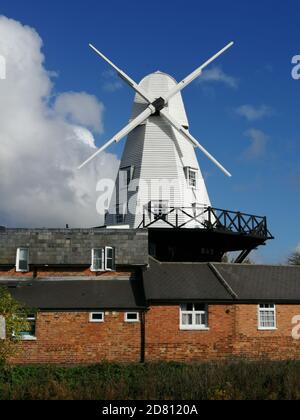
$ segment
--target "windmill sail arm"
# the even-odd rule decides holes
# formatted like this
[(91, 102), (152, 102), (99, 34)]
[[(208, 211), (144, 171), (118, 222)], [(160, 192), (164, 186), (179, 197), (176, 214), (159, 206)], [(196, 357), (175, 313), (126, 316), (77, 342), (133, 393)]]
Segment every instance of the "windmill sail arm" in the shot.
[(110, 140), (106, 143), (84, 162), (80, 165), (78, 169), (81, 169), (97, 156), (104, 151), (111, 145), (114, 143), (118, 143), (119, 142), (132, 131), (146, 120), (151, 114), (155, 112), (154, 108), (151, 104), (147, 109), (136, 118), (127, 125), (120, 131)]
[(210, 64), (214, 61), (221, 55), (234, 45), (234, 44), (235, 43), (231, 42), (209, 59), (203, 64), (188, 76), (179, 83), (178, 84), (174, 89), (172, 89), (164, 99), (168, 101), (174, 96), (181, 91), (191, 83), (202, 74), (203, 70)]
[(229, 171), (226, 170), (223, 165), (206, 150), (190, 133), (187, 129), (183, 128), (169, 113), (164, 110), (159, 113), (172, 125), (174, 129), (175, 129), (196, 147), (197, 147), (203, 152), (205, 156), (213, 162), (226, 176), (231, 177), (233, 177), (232, 176)]
[(143, 89), (132, 79), (123, 71), (118, 67), (102, 53), (94, 46), (91, 44), (89, 44), (90, 48), (110, 65), (118, 74), (120, 78), (124, 81), (139, 94), (142, 98), (146, 100), (146, 102), (151, 103), (153, 100), (147, 92)]

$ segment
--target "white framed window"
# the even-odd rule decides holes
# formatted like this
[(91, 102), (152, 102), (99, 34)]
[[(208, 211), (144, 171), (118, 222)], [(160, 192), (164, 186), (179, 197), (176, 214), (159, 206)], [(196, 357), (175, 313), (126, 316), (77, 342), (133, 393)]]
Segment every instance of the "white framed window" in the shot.
[(96, 248), (92, 249), (92, 258), (91, 271), (96, 272), (114, 271), (115, 269), (115, 248), (111, 247), (104, 247), (100, 248)]
[(28, 272), (29, 270), (29, 249), (27, 248), (19, 248), (17, 249), (16, 262), (16, 271), (19, 272)]
[(275, 304), (259, 304), (258, 307), (258, 329), (261, 330), (273, 330), (277, 329), (277, 325), (276, 306)]
[(92, 265), (91, 267), (92, 271), (96, 272), (100, 271), (104, 271), (104, 264), (105, 252), (105, 248), (100, 248), (96, 249), (93, 249), (92, 252)]
[(92, 323), (104, 323), (105, 319), (105, 317), (104, 312), (91, 312), (89, 315), (89, 322)]
[(180, 308), (180, 330), (208, 330), (208, 309), (207, 305), (203, 304), (183, 304)]
[(115, 249), (112, 247), (106, 247), (105, 250), (105, 270), (108, 271), (114, 271), (115, 269)]
[(129, 313), (125, 313), (125, 322), (130, 323), (138, 323), (140, 321), (140, 317), (138, 312), (127, 312)]
[(150, 202), (149, 206), (151, 214), (151, 218), (155, 218), (153, 219), (156, 220), (160, 218), (163, 218), (163, 220), (167, 220), (167, 217), (169, 202), (165, 200), (156, 200)]
[(198, 170), (188, 167), (185, 168), (185, 173), (188, 184), (189, 187), (195, 189), (197, 188), (197, 184)]
[(33, 314), (31, 314), (27, 316), (26, 320), (28, 324), (28, 329), (25, 331), (20, 332), (20, 336), (21, 340), (27, 341), (36, 340), (36, 316)]

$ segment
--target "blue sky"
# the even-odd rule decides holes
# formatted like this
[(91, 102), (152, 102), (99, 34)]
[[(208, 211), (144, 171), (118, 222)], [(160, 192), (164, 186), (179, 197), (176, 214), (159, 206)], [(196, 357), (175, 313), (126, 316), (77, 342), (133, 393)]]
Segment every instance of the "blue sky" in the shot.
[[(250, 1), (219, 1), (209, 2), (200, 0), (144, 1), (112, 1), (80, 0), (67, 1), (1, 0), (0, 13), (35, 28), (43, 40), (46, 69), (57, 72), (55, 80), (55, 91), (82, 91), (96, 95), (105, 106), (104, 133), (97, 135), (97, 145), (101, 144), (127, 123), (134, 93), (126, 86), (122, 87), (108, 72), (109, 68), (87, 46), (91, 41), (137, 81), (147, 74), (157, 70), (165, 71), (180, 80), (232, 39), (236, 45), (216, 63), (203, 81), (196, 81), (183, 92), (184, 99), (190, 123), (190, 130), (234, 175), (230, 181), (199, 153), (200, 166), (207, 178), (207, 186), (214, 206), (268, 216), (269, 228), (277, 239), (260, 250), (258, 258), (266, 262), (283, 262), (288, 254), (300, 244), (300, 138), (299, 115), (300, 81), (291, 79), (292, 57), (300, 53), (299, 30), (299, 2), (291, 0), (286, 2), (270, 0)], [(111, 152), (120, 154), (123, 146), (113, 146)]]

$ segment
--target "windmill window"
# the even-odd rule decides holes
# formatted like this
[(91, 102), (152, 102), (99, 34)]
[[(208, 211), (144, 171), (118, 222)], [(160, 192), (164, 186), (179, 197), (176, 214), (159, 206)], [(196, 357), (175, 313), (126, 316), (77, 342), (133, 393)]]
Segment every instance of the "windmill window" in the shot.
[(16, 271), (19, 272), (28, 272), (29, 270), (29, 249), (27, 248), (18, 248), (17, 252), (16, 261)]
[(194, 304), (190, 303), (192, 304), (187, 304), (181, 305), (180, 310), (180, 330), (208, 330), (208, 309), (207, 305), (203, 304)]
[(189, 188), (190, 187), (196, 189), (197, 187), (197, 175), (198, 171), (189, 167), (186, 167), (185, 169), (185, 173)]
[(153, 218), (154, 216), (154, 220), (160, 219), (165, 220), (167, 220), (168, 206), (168, 201), (158, 200), (156, 201), (152, 201), (150, 204), (150, 211)]
[(28, 325), (28, 329), (24, 330), (25, 331), (20, 332), (20, 338), (25, 341), (28, 340), (36, 340), (36, 317), (34, 314), (30, 314), (26, 319)]
[(261, 330), (275, 330), (276, 328), (276, 305), (274, 304), (260, 304), (258, 307), (258, 329)]
[(92, 251), (92, 260), (91, 271), (96, 272), (114, 271), (115, 269), (115, 248), (111, 247), (102, 247), (104, 248), (100, 248), (94, 249)]

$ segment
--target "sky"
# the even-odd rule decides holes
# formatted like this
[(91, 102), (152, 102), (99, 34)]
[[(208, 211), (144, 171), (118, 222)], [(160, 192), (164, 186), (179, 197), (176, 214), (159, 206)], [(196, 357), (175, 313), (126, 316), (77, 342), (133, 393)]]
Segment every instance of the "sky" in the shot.
[(129, 121), (134, 92), (112, 73), (108, 65), (97, 57), (87, 46), (92, 43), (137, 81), (153, 71), (161, 70), (180, 80), (229, 42), (234, 40), (235, 46), (210, 67), (204, 74), (184, 91), (183, 95), (192, 134), (234, 174), (229, 180), (199, 152), (198, 156), (213, 206), (268, 217), (269, 229), (276, 238), (257, 252), (255, 258), (260, 263), (284, 263), (291, 252), (300, 246), (300, 132), (299, 127), (300, 81), (292, 78), (292, 57), (300, 55), (299, 26), (300, 3), (293, 0), (228, 1), (172, 0), (146, 2), (142, 0), (100, 2), (95, 0), (52, 1), (16, 0), (0, 0), (0, 54), (7, 57), (7, 80), (0, 80), (0, 225), (19, 226), (90, 226), (97, 222), (95, 181), (100, 177), (114, 175), (125, 142), (113, 146), (80, 174), (73, 169), (98, 146), (108, 140)]

